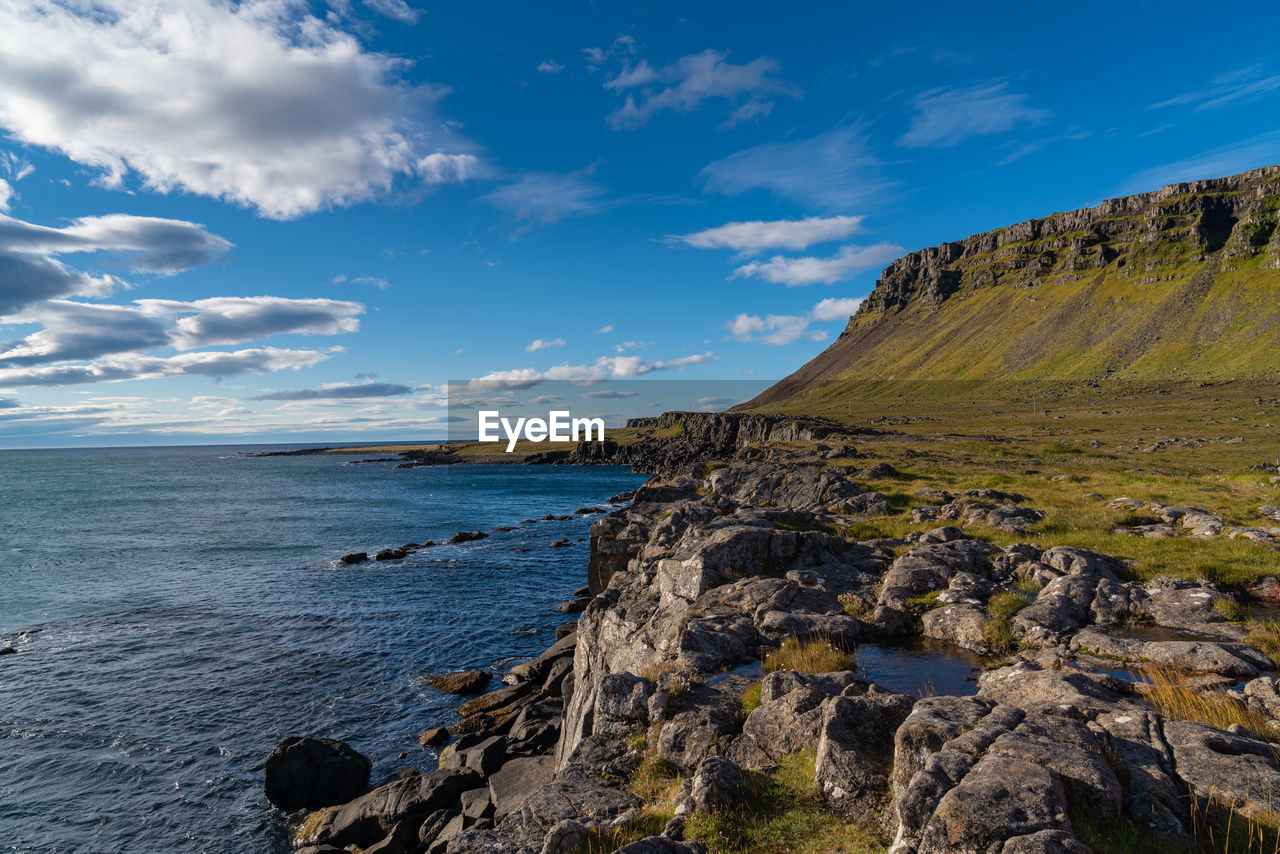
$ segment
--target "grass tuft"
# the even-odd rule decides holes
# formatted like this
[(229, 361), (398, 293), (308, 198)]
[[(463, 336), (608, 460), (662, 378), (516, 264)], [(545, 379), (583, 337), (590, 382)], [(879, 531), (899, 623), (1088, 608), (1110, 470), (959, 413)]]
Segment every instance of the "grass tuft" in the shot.
[(790, 638), (784, 641), (780, 647), (765, 654), (763, 665), (764, 673), (786, 670), (802, 673), (823, 673), (856, 669), (856, 660), (851, 653), (836, 645), (826, 638), (817, 637), (808, 639)]
[(1151, 667), (1144, 670), (1140, 675), (1146, 686), (1142, 694), (1163, 716), (1207, 724), (1224, 730), (1235, 724), (1242, 726), (1259, 738), (1275, 742), (1278, 736), (1268, 727), (1268, 718), (1251, 710), (1244, 702), (1224, 689), (1198, 691), (1186, 687), (1177, 671), (1168, 668)]
[(1017, 642), (1012, 632), (1011, 620), (1014, 615), (1030, 603), (1026, 595), (1015, 591), (1005, 591), (992, 596), (988, 602), (988, 617), (983, 628), (984, 639), (995, 653), (1007, 653), (1017, 648)]
[(1275, 663), (1280, 662), (1280, 620), (1271, 619), (1249, 621), (1245, 642), (1264, 653)]

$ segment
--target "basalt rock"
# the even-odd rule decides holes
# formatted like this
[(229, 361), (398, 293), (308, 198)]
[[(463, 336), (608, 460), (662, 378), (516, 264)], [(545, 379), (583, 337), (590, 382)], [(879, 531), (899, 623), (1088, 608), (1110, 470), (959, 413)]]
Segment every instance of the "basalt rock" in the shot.
[(266, 798), (273, 804), (285, 810), (314, 809), (337, 805), (355, 798), (368, 786), (371, 769), (369, 760), (343, 742), (334, 739), (296, 738), (283, 739), (267, 758), (264, 766)]

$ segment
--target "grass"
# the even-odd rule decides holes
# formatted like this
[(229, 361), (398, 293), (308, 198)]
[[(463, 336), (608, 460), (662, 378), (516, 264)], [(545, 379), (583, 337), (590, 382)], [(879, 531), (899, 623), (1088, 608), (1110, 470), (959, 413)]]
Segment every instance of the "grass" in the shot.
[(1140, 675), (1146, 686), (1143, 693), (1148, 702), (1159, 712), (1168, 717), (1207, 724), (1224, 730), (1235, 724), (1240, 725), (1259, 738), (1274, 742), (1278, 740), (1276, 733), (1267, 726), (1268, 718), (1251, 710), (1248, 706), (1234, 695), (1224, 690), (1197, 691), (1186, 687), (1177, 671), (1161, 667), (1147, 667)]
[(810, 639), (790, 638), (784, 641), (781, 646), (766, 653), (763, 664), (764, 673), (786, 670), (804, 673), (823, 673), (856, 669), (856, 660), (851, 653), (834, 644), (828, 639), (819, 637)]
[(742, 713), (744, 718), (757, 708), (762, 704), (762, 682), (758, 681), (751, 684), (743, 694), (740, 701)]
[(1011, 619), (1019, 611), (1031, 602), (1026, 595), (1015, 591), (1005, 591), (992, 596), (988, 602), (988, 617), (983, 628), (983, 638), (995, 653), (1006, 653), (1015, 649), (1018, 643), (1012, 632)]
[(1280, 620), (1270, 619), (1263, 620), (1249, 620), (1245, 642), (1266, 654), (1275, 663), (1280, 662)]
[(778, 772), (772, 776), (750, 771), (744, 772), (743, 798), (736, 807), (713, 814), (695, 814), (689, 817), (685, 832), (687, 838), (700, 840), (707, 845), (709, 854), (825, 854), (832, 851), (848, 854), (874, 854), (885, 851), (884, 841), (870, 824), (853, 823), (827, 809), (814, 783), (815, 753), (811, 749), (785, 757)]
[(1230, 622), (1239, 622), (1243, 621), (1246, 612), (1244, 607), (1236, 600), (1223, 597), (1225, 598), (1216, 599), (1213, 604), (1213, 610)]
[(1203, 854), (1280, 854), (1280, 827), (1274, 813), (1269, 816), (1256, 814), (1248, 816), (1242, 815), (1220, 799), (1211, 795), (1204, 799), (1193, 797), (1191, 803), (1192, 832), (1197, 841), (1199, 850)]
[(915, 616), (919, 616), (930, 610), (937, 608), (941, 605), (940, 599), (941, 591), (936, 590), (925, 594), (909, 598), (905, 603), (909, 611)]

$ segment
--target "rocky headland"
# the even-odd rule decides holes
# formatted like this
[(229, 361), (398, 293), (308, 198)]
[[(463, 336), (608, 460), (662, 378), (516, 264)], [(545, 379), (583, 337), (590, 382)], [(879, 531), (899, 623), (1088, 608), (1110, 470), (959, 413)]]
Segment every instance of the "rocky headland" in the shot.
[[(1254, 644), (1239, 615), (1280, 595), (1275, 578), (1247, 586), (1135, 573), (1133, 560), (1056, 542), (1043, 510), (1017, 493), (982, 486), (913, 492), (913, 508), (867, 485), (898, 474), (890, 464), (868, 461), (858, 445), (876, 436), (820, 419), (669, 413), (654, 423), (651, 444), (587, 452), (655, 473), (627, 504), (594, 522), (577, 621), (563, 626), (553, 647), (502, 676), (502, 688), (463, 701), (453, 724), (421, 734), (424, 749), (439, 752), (435, 771), (406, 770), (369, 788), (369, 763), (341, 742), (286, 738), (266, 762), (267, 795), (293, 817), (293, 844), (307, 854), (658, 852), (762, 850), (1028, 853), (1032, 852), (1270, 850), (1280, 812), (1280, 691), (1272, 658)], [(966, 697), (900, 693), (869, 681), (856, 665), (858, 643), (904, 643), (921, 636), (987, 655), (988, 666)], [(1230, 528), (1208, 511), (1139, 501), (1114, 508), (1134, 515), (1126, 529), (1166, 526), (1168, 536), (1207, 541)], [(483, 690), (484, 673), (438, 681), (459, 693)], [(883, 520), (909, 514), (913, 531)], [(751, 834), (768, 825), (768, 846)]]

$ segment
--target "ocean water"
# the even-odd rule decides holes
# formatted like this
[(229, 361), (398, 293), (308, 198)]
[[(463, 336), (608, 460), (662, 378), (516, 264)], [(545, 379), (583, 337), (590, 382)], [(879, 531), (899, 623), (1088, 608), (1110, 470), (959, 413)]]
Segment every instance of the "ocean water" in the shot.
[(624, 468), (481, 466), (397, 469), (391, 464), (350, 465), (341, 456), (249, 457), (238, 447), (0, 452), (0, 638), (38, 629), (15, 642), (20, 653), (0, 657), (0, 852), (285, 852), (287, 825), (261, 795), (261, 763), (276, 741), (291, 734), (343, 738), (372, 759), (375, 780), (407, 765), (433, 769), (436, 754), (415, 745), (418, 731), (450, 721), (456, 700), (426, 686), (423, 675), (441, 670), (506, 667), (547, 647), (565, 616), (552, 609), (585, 582), (589, 517), (531, 524), (472, 543), (438, 546), (399, 561), (344, 567), (333, 560), (343, 553), (446, 538), (458, 530), (489, 529), (602, 502), (644, 481)]

